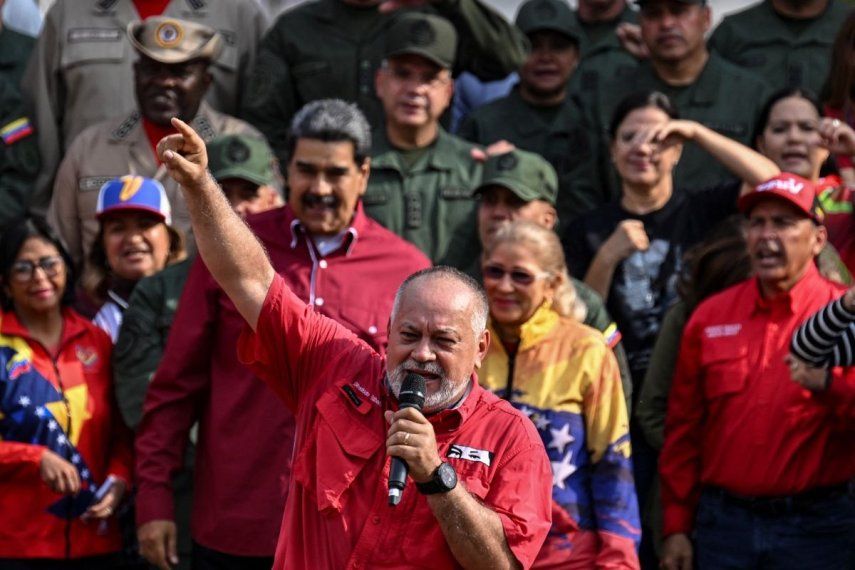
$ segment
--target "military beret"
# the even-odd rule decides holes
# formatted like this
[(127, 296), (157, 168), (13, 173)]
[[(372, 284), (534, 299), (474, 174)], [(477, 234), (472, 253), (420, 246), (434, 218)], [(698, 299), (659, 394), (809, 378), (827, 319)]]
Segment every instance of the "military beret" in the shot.
[(397, 17), (390, 27), (387, 36), (385, 56), (389, 57), (412, 54), (424, 57), (442, 67), (449, 69), (453, 67), (457, 46), (457, 34), (452, 24), (442, 17), (416, 12), (410, 12)]
[(228, 135), (216, 138), (207, 144), (210, 172), (218, 181), (231, 178), (244, 179), (259, 185), (269, 185), (274, 183), (273, 167), (273, 155), (267, 144), (259, 139), (243, 135)]
[(478, 194), (493, 186), (505, 187), (526, 202), (537, 200), (543, 200), (554, 206), (556, 202), (558, 187), (557, 175), (554, 169), (547, 161), (537, 154), (517, 149), (507, 153), (490, 157), (486, 162), (484, 166), (481, 184), (474, 190), (473, 194)]
[(198, 23), (161, 16), (152, 16), (141, 22), (131, 22), (127, 28), (128, 37), (135, 50), (151, 59), (168, 64), (182, 63), (197, 59), (213, 60), (217, 58), (223, 46), (222, 36), (214, 29)]
[(551, 30), (562, 34), (570, 38), (578, 44), (581, 38), (581, 31), (571, 10), (566, 0), (530, 0), (522, 4), (517, 14), (515, 24), (526, 35), (543, 30)]

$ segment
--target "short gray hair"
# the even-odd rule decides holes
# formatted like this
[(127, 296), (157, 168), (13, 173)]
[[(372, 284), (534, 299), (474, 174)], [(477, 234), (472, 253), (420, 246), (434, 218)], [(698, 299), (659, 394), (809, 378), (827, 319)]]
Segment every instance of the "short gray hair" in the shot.
[(348, 141), (353, 144), (355, 163), (362, 165), (371, 153), (371, 131), (368, 121), (357, 105), (338, 99), (321, 99), (306, 104), (293, 117), (286, 142), (286, 155), (290, 161), (298, 140), (303, 138), (320, 140), (326, 142), (339, 142)]
[(476, 339), (486, 330), (489, 313), (489, 304), (485, 291), (475, 279), (455, 268), (447, 266), (434, 266), (414, 273), (405, 279), (397, 290), (394, 300), (390, 320), (394, 320), (399, 309), (403, 297), (412, 284), (423, 279), (432, 278), (438, 278), (453, 281), (462, 285), (468, 289), (474, 301), (471, 325)]

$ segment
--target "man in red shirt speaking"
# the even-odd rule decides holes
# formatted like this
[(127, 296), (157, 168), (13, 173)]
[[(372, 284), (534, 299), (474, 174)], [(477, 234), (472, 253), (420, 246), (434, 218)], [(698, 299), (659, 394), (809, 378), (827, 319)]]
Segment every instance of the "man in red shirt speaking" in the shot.
[[(284, 280), (276, 274), (258, 241), (233, 212), (206, 170), (207, 158), (204, 143), (188, 125), (174, 118), (179, 133), (160, 140), (157, 153), (185, 194), (199, 250), (211, 273), (253, 330), (245, 329), (238, 343), (239, 357), (280, 396), (296, 418), (295, 452), (292, 478), (274, 568), (528, 568), (544, 541), (550, 522), (551, 469), (539, 437), (529, 419), (479, 386), (474, 375), (489, 347), (486, 297), (473, 280), (448, 267), (414, 273), (399, 289), (392, 312), (387, 353), (385, 359), (346, 328), (319, 314), (292, 294)], [(418, 373), (427, 380), (424, 414), (414, 408), (398, 409), (399, 380), (408, 373)], [(391, 507), (386, 500), (390, 455), (406, 460), (413, 483), (405, 488), (399, 505)]]
[(852, 452), (855, 381), (853, 369), (833, 369), (823, 387), (811, 392), (792, 380), (787, 358), (791, 334), (805, 319), (846, 290), (820, 276), (813, 260), (827, 241), (812, 183), (795, 175), (781, 174), (740, 198), (739, 207), (748, 218), (747, 239), (755, 276), (704, 301), (694, 312), (685, 329), (669, 401), (665, 443), (660, 459), (665, 540), (662, 566), (669, 570), (685, 570), (692, 567), (693, 549), (689, 536), (694, 530), (697, 565), (702, 568), (848, 569), (855, 525), (855, 503), (847, 487), (855, 472), (855, 456)]

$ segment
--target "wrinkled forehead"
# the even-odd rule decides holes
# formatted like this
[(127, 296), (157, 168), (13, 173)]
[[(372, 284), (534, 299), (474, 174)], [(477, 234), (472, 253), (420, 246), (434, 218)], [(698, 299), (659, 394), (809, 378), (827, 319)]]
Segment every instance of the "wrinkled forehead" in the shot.
[(399, 323), (406, 323), (433, 328), (454, 328), (461, 331), (470, 326), (475, 300), (472, 294), (464, 285), (451, 279), (434, 276), (427, 276), (410, 284), (402, 294), (396, 318)]

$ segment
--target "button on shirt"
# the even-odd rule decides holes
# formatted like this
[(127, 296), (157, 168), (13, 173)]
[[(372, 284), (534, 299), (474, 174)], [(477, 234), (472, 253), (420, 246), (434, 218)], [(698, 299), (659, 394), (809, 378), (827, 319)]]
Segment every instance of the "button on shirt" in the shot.
[(691, 531), (701, 485), (714, 485), (743, 496), (783, 496), (844, 482), (855, 476), (855, 456), (852, 452), (855, 387), (855, 373), (835, 369), (832, 384), (828, 391), (812, 393), (792, 381), (785, 359), (793, 332), (806, 318), (843, 293), (845, 287), (823, 279), (812, 263), (800, 281), (787, 293), (766, 301), (760, 294), (756, 279), (751, 279), (730, 288), (700, 304), (686, 326), (669, 401), (665, 443), (660, 459), (665, 535)]
[[(385, 359), (345, 328), (311, 310), (288, 290), (281, 276), (275, 276), (253, 333), (246, 328), (238, 343), (239, 358), (274, 389), (297, 418), (297, 437), (292, 481), (273, 568), (459, 568), (426, 499), (409, 483), (397, 508), (387, 505), (389, 459), (384, 450), (387, 426), (382, 413), (396, 405), (386, 392), (384, 381)], [(499, 516), (510, 549), (525, 568), (530, 567), (550, 527), (551, 472), (542, 443), (530, 421), (506, 403), (479, 387), (473, 380), (471, 391), (460, 406), (430, 416), (441, 457), (454, 467), (462, 485)]]
[[(290, 478), (290, 466), (294, 437), (294, 418), (259, 380), (237, 360), (234, 343), (245, 321), (198, 258), (185, 285), (161, 364), (147, 392), (144, 417), (136, 440), (138, 482), (137, 521), (141, 524), (155, 519), (173, 519), (171, 473), (183, 466), (183, 446), (194, 420), (200, 417), (195, 494), (207, 500), (194, 502), (192, 522), (194, 540), (207, 547), (231, 554), (247, 556), (271, 556), (275, 550), (277, 531)], [(415, 248), (366, 217), (359, 207), (341, 248), (321, 259), (288, 206), (249, 217), (248, 224), (264, 245), (275, 269), (285, 277), (291, 290), (320, 313), (337, 320), (376, 350), (385, 349), (387, 323), (396, 289), (409, 274), (429, 266), (428, 260)], [(251, 481), (252, 492), (238, 491)]]

